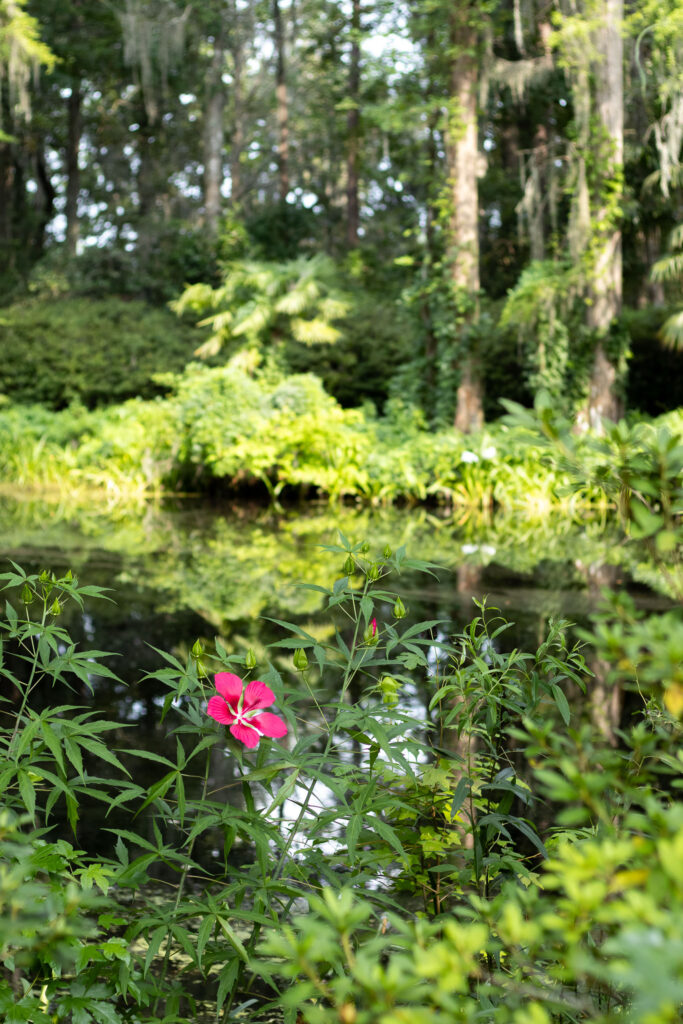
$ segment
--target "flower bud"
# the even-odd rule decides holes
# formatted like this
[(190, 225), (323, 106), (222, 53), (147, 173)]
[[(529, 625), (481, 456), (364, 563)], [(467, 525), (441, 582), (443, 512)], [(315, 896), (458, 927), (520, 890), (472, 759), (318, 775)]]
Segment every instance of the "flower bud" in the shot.
[(378, 642), (377, 627), (376, 619), (374, 617), (364, 631), (364, 643), (374, 646)]
[(356, 570), (356, 565), (353, 558), (350, 554), (346, 559), (343, 566), (343, 571), (346, 576), (353, 575)]
[(256, 656), (254, 650), (250, 647), (247, 652), (245, 656), (245, 668), (250, 671), (254, 669), (257, 663)]
[(306, 653), (301, 647), (295, 650), (293, 658), (294, 667), (301, 672), (305, 671), (309, 663)]
[(406, 609), (400, 597), (397, 597), (396, 601), (393, 608), (393, 616), (397, 619), (402, 619), (406, 614)]
[(50, 608), (50, 615), (57, 616), (61, 613), (62, 609), (61, 605), (58, 599), (55, 599), (52, 604)]
[(376, 563), (372, 563), (367, 571), (367, 575), (370, 580), (375, 581), (380, 578), (380, 569)]
[(361, 546), (360, 551), (361, 549), (361, 553), (365, 554), (369, 552), (370, 548), (369, 542), (365, 541)]
[(380, 679), (379, 686), (382, 696), (382, 702), (389, 707), (395, 707), (398, 703), (398, 692), (400, 685), (396, 679), (389, 675), (385, 675)]
[(28, 605), (32, 603), (34, 599), (34, 594), (27, 582), (25, 583), (22, 589), (21, 595), (21, 599), (24, 604)]
[(384, 546), (383, 552), (383, 556), (386, 560), (387, 559), (391, 558), (393, 553), (391, 548), (388, 544)]
[(197, 639), (192, 646), (191, 651), (192, 657), (196, 660), (202, 656), (204, 652), (204, 646), (200, 639)]

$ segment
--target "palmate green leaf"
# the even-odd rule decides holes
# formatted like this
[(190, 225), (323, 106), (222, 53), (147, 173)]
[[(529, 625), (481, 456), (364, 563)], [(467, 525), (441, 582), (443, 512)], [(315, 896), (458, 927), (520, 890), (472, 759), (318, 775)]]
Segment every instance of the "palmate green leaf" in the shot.
[(64, 743), (64, 749), (67, 757), (76, 770), (77, 773), (84, 782), (83, 765), (82, 756), (78, 744), (71, 739), (67, 737)]
[(158, 763), (160, 763), (172, 769), (176, 770), (176, 765), (168, 759), (157, 753), (143, 749), (128, 748), (120, 750), (121, 752), (131, 756), (138, 757)]
[(40, 729), (41, 721), (39, 717), (34, 717), (34, 712), (30, 711), (31, 719), (28, 725), (24, 726), (19, 734), (18, 741), (16, 748), (16, 759), (20, 759), (34, 741)]
[(5, 606), (5, 613), (10, 629), (10, 636), (14, 636), (17, 630), (18, 618), (17, 613), (8, 600)]
[(196, 954), (197, 966), (202, 970), (202, 960), (204, 949), (207, 943), (212, 936), (216, 926), (216, 918), (205, 910), (202, 916), (202, 922), (199, 929), (197, 937)]
[(29, 814), (32, 820), (35, 816), (36, 795), (34, 784), (30, 777), (29, 773), (19, 766), (16, 772), (20, 796), (28, 814)]
[[(136, 811), (134, 818), (136, 818), (144, 809), (157, 800), (162, 799), (171, 787), (179, 774), (178, 769), (174, 768), (149, 788), (147, 797)], [(161, 840), (159, 844), (161, 847)]]
[(130, 774), (111, 750), (102, 743), (86, 737), (80, 736), (77, 741), (80, 746), (88, 751), (95, 756), (118, 768), (121, 772), (130, 777)]
[(356, 847), (363, 823), (364, 813), (360, 812), (352, 815), (349, 820), (346, 829), (346, 837), (348, 857), (351, 862), (355, 855)]
[(375, 814), (366, 814), (364, 824), (366, 828), (371, 828), (394, 849), (402, 860), (405, 860), (407, 856), (404, 848), (393, 828)]
[(235, 984), (237, 978), (239, 967), (239, 963), (237, 959), (231, 959), (222, 969), (219, 976), (219, 984), (216, 999), (216, 1010), (221, 1009), (229, 992), (231, 992)]
[[(267, 616), (263, 616), (264, 621), (268, 621), (280, 626), (289, 632), (293, 633), (297, 636), (309, 641), (313, 644), (319, 643), (318, 642), (315, 637), (303, 630), (299, 625)], [(300, 643), (298, 646), (302, 646)]]
[(46, 719), (41, 719), (40, 724), (40, 729), (45, 743), (51, 752), (62, 771), (66, 771), (60, 743), (49, 723)]
[(224, 916), (219, 916), (215, 919), (225, 937), (246, 964), (250, 961), (246, 949), (230, 924)]
[(168, 924), (165, 923), (158, 926), (151, 934), (145, 956), (143, 968), (143, 976), (147, 976), (150, 970), (153, 960), (158, 953), (162, 942), (167, 938), (169, 928)]

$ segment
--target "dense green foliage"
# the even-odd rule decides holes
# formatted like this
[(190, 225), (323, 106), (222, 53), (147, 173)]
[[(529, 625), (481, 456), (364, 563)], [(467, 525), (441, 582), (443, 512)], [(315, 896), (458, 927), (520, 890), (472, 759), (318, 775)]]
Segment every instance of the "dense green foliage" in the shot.
[(112, 297), (100, 299), (58, 297), (51, 299), (28, 299), (0, 311), (0, 393), (15, 403), (40, 403), (49, 409), (60, 409), (77, 401), (88, 407), (111, 405), (134, 396), (149, 398), (162, 391), (152, 378), (162, 371), (181, 370), (191, 356), (196, 335), (164, 309), (150, 306), (139, 300), (126, 300)]

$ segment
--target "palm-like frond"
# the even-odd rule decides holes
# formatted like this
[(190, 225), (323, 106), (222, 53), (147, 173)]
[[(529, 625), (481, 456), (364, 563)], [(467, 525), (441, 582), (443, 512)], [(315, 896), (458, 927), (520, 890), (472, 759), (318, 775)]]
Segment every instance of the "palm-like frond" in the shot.
[(663, 343), (666, 347), (678, 350), (683, 349), (683, 308), (668, 318), (662, 326), (660, 334)]
[(651, 273), (652, 280), (662, 282), (674, 281), (683, 277), (683, 251), (669, 254), (656, 261), (652, 268)]
[(306, 345), (321, 344), (332, 344), (340, 338), (341, 332), (321, 318), (314, 318), (309, 320), (294, 318), (291, 322), (292, 334), (296, 340)]

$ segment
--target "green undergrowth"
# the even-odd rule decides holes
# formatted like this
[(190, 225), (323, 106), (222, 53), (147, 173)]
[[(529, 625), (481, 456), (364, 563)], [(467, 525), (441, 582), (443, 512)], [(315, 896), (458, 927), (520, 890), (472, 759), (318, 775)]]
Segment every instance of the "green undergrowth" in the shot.
[[(0, 783), (4, 795), (0, 819), (0, 1013), (6, 1024), (202, 1024), (212, 1021), (296, 1024), (676, 1024), (683, 1008), (683, 806), (681, 623), (679, 611), (642, 617), (624, 596), (612, 594), (578, 643), (564, 620), (551, 621), (530, 649), (509, 648), (507, 620), (482, 600), (466, 628), (450, 634), (439, 619), (408, 623), (401, 582), (408, 571), (429, 580), (436, 567), (397, 548), (350, 542), (342, 533), (326, 549), (328, 582), (299, 584), (324, 606), (330, 629), (315, 633), (282, 619), (268, 649), (228, 652), (219, 639), (196, 641), (184, 657), (155, 647), (156, 664), (141, 681), (162, 692), (161, 751), (150, 749), (145, 723), (105, 719), (95, 701), (103, 680), (121, 687), (108, 652), (77, 647), (66, 628), (64, 611), (116, 596), (64, 573), (28, 573), (14, 563), (0, 577), (4, 609), (0, 624)], [(266, 735), (250, 746), (234, 731), (236, 714), (269, 707)], [(95, 804), (104, 807), (106, 842), (94, 851), (86, 827)], [(242, 694), (226, 718), (211, 710), (227, 686)], [(615, 694), (630, 701), (630, 713), (604, 715)]]
[(571, 516), (617, 507), (616, 498), (604, 482), (626, 458), (627, 450), (640, 452), (647, 474), (658, 474), (658, 439), (663, 431), (676, 440), (683, 436), (683, 417), (671, 412), (653, 424), (622, 425), (597, 448), (590, 440), (574, 446), (574, 456), (586, 463), (585, 486), (574, 488), (571, 466), (565, 460), (549, 456), (546, 440), (523, 423), (497, 423), (476, 435), (465, 436), (453, 430), (427, 431), (417, 411), (394, 400), (381, 418), (371, 410), (343, 409), (313, 376), (254, 377), (235, 367), (210, 368), (194, 365), (181, 374), (162, 377), (169, 394), (152, 400), (137, 399), (91, 411), (78, 404), (54, 413), (41, 406), (3, 405), (0, 409), (0, 470), (6, 486), (55, 493), (90, 502), (95, 494), (114, 505), (168, 492), (260, 494), (276, 504), (281, 498), (324, 496), (332, 500), (354, 500), (378, 505), (425, 503), (487, 516), (495, 509), (541, 518), (556, 508)]

